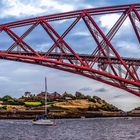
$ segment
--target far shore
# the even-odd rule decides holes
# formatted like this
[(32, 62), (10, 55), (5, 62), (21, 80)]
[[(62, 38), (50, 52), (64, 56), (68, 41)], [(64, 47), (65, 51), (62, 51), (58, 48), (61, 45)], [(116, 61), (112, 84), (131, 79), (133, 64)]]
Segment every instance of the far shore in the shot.
[[(42, 115), (46, 112), (44, 111), (47, 110), (47, 116), (50, 118), (54, 119), (73, 118), (87, 118), (108, 117), (140, 117), (140, 108), (137, 108), (129, 112), (125, 112), (119, 109), (113, 105), (100, 98), (96, 96), (92, 97), (88, 95), (86, 96), (80, 92), (76, 92), (75, 95), (69, 94), (65, 92), (62, 96), (56, 92), (51, 94), (48, 94), (47, 102), (46, 103), (44, 99), (45, 93), (43, 92), (37, 95), (33, 95), (29, 92), (28, 92), (23, 96), (18, 99), (12, 98), (11, 96), (7, 95), (1, 98), (0, 99), (0, 119), (33, 119), (38, 115)], [(26, 94), (30, 94), (27, 96)]]
[[(73, 112), (65, 113), (61, 111), (53, 112), (54, 111), (50, 112), (49, 118), (56, 119), (74, 118), (89, 118), (106, 117), (140, 117), (140, 113), (131, 113), (117, 112), (113, 112), (103, 111), (105, 112), (97, 111), (93, 111), (77, 112)], [(38, 115), (43, 115), (44, 113), (44, 111), (42, 110), (22, 110), (12, 111), (2, 110), (4, 111), (0, 111), (0, 119), (33, 119)]]

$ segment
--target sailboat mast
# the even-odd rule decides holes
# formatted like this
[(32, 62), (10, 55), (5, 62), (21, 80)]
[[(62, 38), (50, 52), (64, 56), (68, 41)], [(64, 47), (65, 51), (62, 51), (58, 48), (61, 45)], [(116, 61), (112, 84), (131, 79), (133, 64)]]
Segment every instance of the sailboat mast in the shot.
[(47, 78), (45, 76), (45, 115), (47, 115), (47, 103), (46, 105), (47, 99)]

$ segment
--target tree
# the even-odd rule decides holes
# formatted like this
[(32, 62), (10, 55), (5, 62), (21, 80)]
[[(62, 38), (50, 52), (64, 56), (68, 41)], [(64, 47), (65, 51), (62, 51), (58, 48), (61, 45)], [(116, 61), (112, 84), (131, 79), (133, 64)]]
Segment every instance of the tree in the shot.
[(64, 92), (63, 97), (64, 98), (69, 97), (73, 99), (75, 99), (74, 95), (70, 94), (66, 92)]
[(97, 96), (93, 96), (93, 99), (100, 100), (101, 100), (101, 98)]
[(7, 106), (0, 106), (0, 110), (6, 110), (7, 108)]
[(31, 92), (27, 91), (24, 93), (25, 98), (26, 97), (30, 97), (32, 95)]
[(76, 99), (84, 99), (85, 97), (82, 93), (77, 91), (75, 94)]
[(91, 100), (91, 96), (88, 95), (84, 97), (90, 101)]
[(7, 95), (3, 97), (2, 100), (2, 101), (6, 101), (13, 100), (13, 98), (11, 96)]
[(25, 103), (21, 101), (15, 100), (11, 101), (8, 103), (11, 105), (25, 105)]

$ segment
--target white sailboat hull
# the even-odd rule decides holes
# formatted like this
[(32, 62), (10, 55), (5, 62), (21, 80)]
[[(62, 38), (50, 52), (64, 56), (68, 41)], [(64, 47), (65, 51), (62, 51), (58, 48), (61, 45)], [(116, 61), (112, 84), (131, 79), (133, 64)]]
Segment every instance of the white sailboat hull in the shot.
[(33, 121), (33, 124), (36, 125), (54, 125), (54, 122), (48, 119), (41, 119), (39, 120)]

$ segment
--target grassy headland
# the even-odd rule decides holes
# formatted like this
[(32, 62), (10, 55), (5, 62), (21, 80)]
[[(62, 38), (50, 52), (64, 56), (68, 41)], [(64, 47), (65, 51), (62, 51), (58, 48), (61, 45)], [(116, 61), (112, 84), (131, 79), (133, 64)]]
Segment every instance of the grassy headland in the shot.
[[(48, 94), (47, 103), (48, 113), (49, 111), (49, 116), (59, 118), (64, 118), (79, 117), (84, 116), (88, 117), (107, 116), (113, 116), (124, 113), (116, 107), (111, 104), (108, 103), (100, 98), (96, 96), (90, 97), (92, 96), (86, 96), (80, 92), (76, 92), (75, 95), (70, 94), (66, 92), (64, 94), (60, 94), (56, 92), (55, 92), (51, 94)], [(6, 117), (5, 113), (4, 112), (8, 114), (9, 111), (13, 117), (12, 113), (10, 112), (14, 112), (14, 116), (18, 118), (31, 118), (38, 114), (42, 114), (44, 113), (45, 103), (44, 99), (45, 95), (45, 93), (43, 92), (39, 94), (35, 95), (34, 95), (29, 92), (25, 92), (25, 95), (17, 99), (13, 98), (12, 97), (7, 95), (1, 98), (0, 99), (0, 118)], [(6, 115), (9, 116), (10, 116), (10, 115)]]

